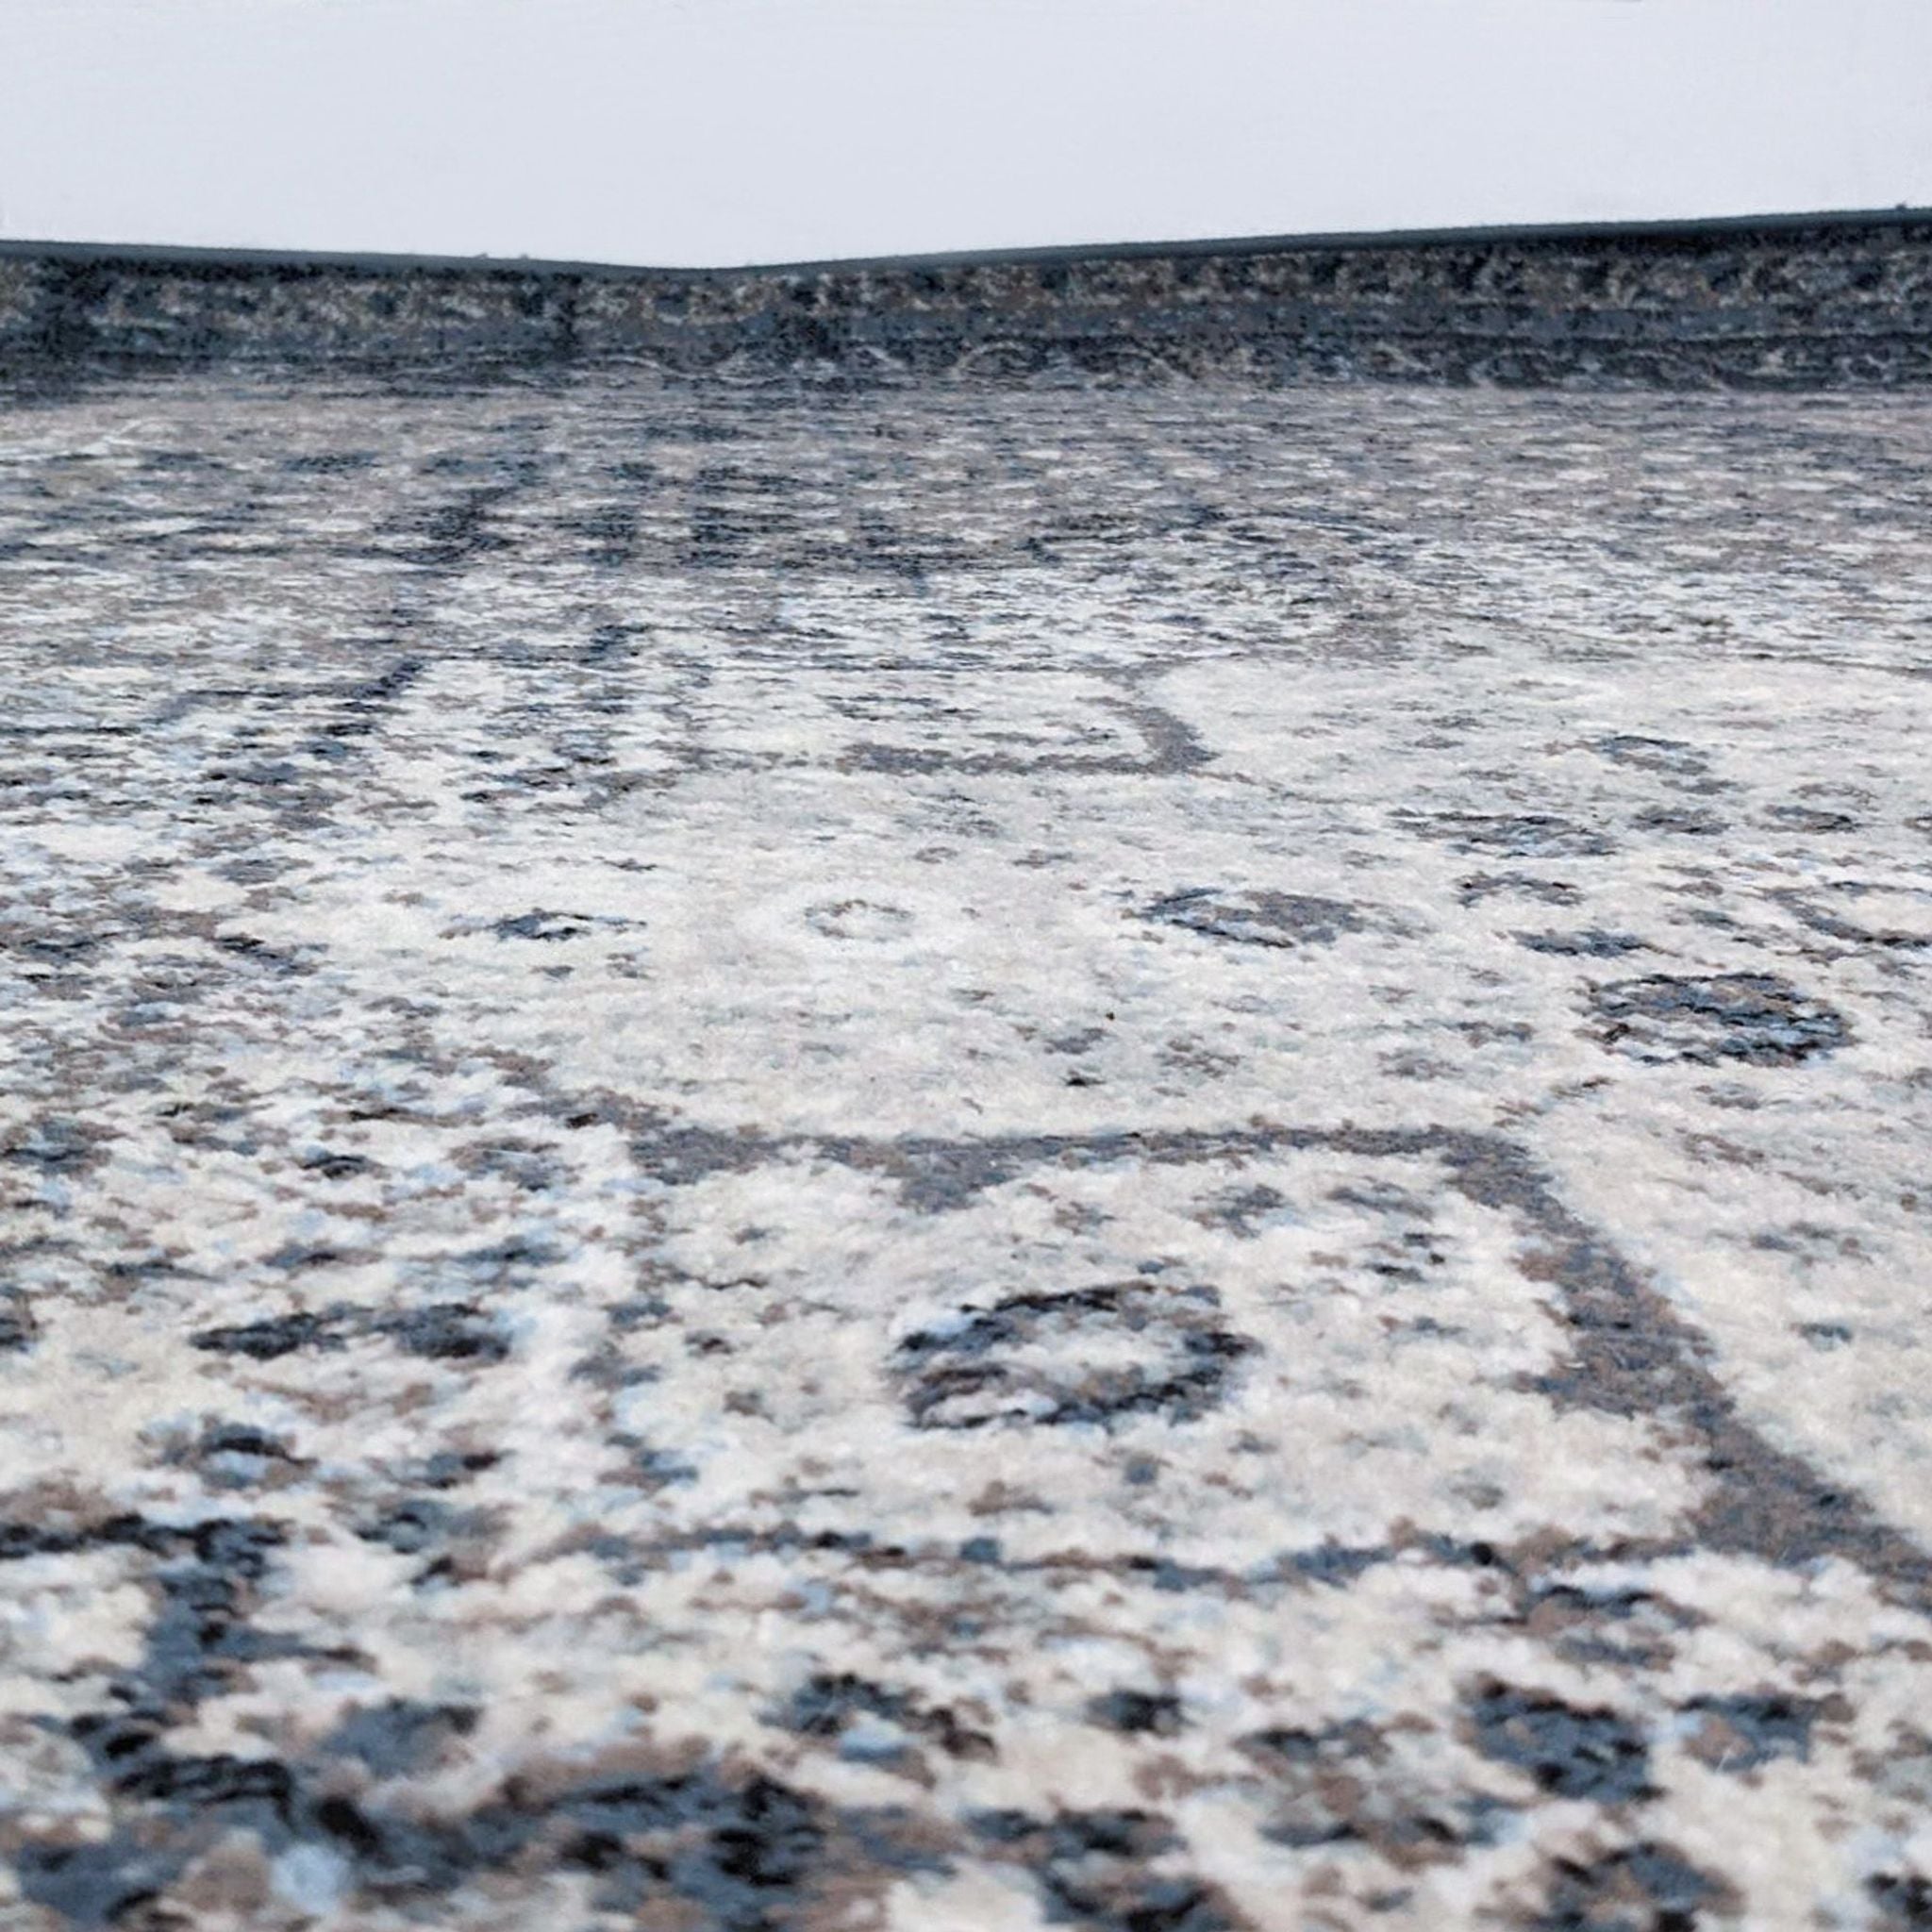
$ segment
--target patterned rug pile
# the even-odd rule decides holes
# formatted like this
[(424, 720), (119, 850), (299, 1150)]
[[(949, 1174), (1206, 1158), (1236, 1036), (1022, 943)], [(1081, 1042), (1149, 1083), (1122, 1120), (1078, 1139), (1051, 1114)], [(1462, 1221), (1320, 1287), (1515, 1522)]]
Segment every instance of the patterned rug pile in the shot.
[(229, 367), (19, 387), (0, 415), (0, 1915), (6, 1932), (1292, 1932), (1292, 1928), (1913, 1928), (1932, 1922), (1932, 399), (938, 380), (882, 385), (673, 378), (618, 366), (435, 382)]

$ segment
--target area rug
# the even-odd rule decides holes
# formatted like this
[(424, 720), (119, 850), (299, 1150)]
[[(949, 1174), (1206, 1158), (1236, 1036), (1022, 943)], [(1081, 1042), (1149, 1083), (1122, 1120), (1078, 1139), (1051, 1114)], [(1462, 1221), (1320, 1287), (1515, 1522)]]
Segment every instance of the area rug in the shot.
[(252, 359), (204, 333), (174, 360), (90, 334), (139, 277), (62, 266), (66, 323), (12, 365), (0, 423), (0, 1925), (560, 1932), (1284, 1932), (1293, 1927), (1902, 1928), (1932, 1924), (1932, 391), (1891, 381), (1924, 341), (1883, 327), (1799, 369), (1624, 324), (1541, 334), (1533, 387), (1290, 381), (1250, 353), (1066, 349), (1006, 324), (937, 368), (750, 324), (701, 371), (651, 356)]

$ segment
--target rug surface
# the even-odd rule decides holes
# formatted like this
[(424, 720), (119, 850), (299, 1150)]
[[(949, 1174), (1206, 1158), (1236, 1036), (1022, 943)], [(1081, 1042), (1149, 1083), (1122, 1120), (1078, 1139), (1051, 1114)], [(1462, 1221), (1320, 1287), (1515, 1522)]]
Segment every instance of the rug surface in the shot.
[(595, 368), (461, 384), (222, 369), (19, 389), (0, 430), (0, 1926), (583, 1932), (1284, 1932), (1296, 1927), (1908, 1928), (1932, 1914), (1932, 396), (1596, 394), (941, 381), (865, 390)]

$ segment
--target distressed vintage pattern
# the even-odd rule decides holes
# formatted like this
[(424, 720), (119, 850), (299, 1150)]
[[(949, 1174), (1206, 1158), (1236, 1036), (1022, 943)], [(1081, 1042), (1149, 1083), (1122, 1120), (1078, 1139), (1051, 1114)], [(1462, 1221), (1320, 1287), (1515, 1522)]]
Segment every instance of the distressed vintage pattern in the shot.
[(0, 1925), (695, 1932), (1274, 1932), (1297, 1927), (1906, 1928), (1932, 1923), (1932, 404), (1886, 400), (945, 383), (875, 391), (553, 371), (480, 385), (223, 371), (16, 392), (0, 422)]

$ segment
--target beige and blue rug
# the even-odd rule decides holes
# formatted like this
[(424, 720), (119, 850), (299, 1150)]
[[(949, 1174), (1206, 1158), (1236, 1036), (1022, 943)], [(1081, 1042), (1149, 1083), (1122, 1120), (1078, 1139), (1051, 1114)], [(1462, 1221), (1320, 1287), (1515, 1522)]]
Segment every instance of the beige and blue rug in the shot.
[(1233, 370), (680, 374), (636, 358), (377, 372), (330, 363), (91, 364), (61, 352), (10, 379), (0, 447), (0, 1927), (353, 1932), (1292, 1932), (1292, 1928), (1916, 1928), (1932, 1923), (1932, 398), (1908, 388), (1287, 386)]

